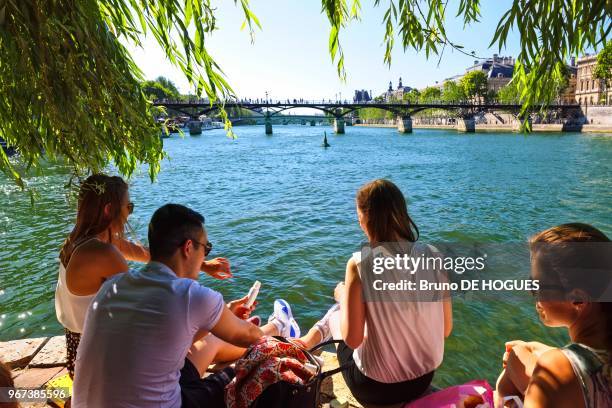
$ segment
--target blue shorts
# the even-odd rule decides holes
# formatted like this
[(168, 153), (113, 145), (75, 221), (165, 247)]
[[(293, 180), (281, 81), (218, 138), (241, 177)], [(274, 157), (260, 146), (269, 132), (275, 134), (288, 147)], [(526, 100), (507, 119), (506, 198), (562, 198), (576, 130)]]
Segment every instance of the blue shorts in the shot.
[(222, 370), (205, 378), (201, 378), (197, 369), (190, 360), (186, 358), (184, 366), (181, 370), (179, 382), (181, 388), (182, 408), (221, 408), (225, 407), (224, 388), (235, 376), (234, 368), (228, 367)]

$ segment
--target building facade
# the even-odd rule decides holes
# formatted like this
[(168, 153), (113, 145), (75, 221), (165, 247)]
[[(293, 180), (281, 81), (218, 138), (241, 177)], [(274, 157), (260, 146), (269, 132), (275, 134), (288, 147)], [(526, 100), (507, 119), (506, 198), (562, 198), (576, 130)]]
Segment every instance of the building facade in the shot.
[(372, 93), (370, 90), (369, 94), (367, 90), (355, 90), (355, 93), (353, 98), (353, 102), (358, 103), (364, 103), (368, 102), (372, 100), (372, 96), (371, 98)]
[(487, 84), (488, 90), (498, 92), (501, 88), (509, 83), (513, 74), (515, 61), (513, 57), (499, 56), (493, 53), (493, 57), (483, 61), (475, 60), (473, 65), (465, 69), (464, 73), (447, 78), (440, 83), (436, 83), (436, 87), (442, 89), (445, 82), (451, 81), (455, 82), (459, 82), (463, 76), (472, 71), (483, 71), (487, 76)]
[(388, 90), (382, 95), (385, 101), (389, 102), (394, 101), (402, 101), (404, 94), (411, 92), (414, 88), (407, 86), (403, 86), (401, 77), (399, 77), (398, 86), (396, 89), (393, 89), (392, 82), (389, 82)]
[(513, 57), (502, 56), (498, 56), (498, 54), (493, 54), (493, 57), (484, 61), (475, 60), (474, 65), (466, 69), (466, 74), (473, 71), (483, 71), (487, 76), (487, 80), (488, 90), (498, 92), (503, 87), (509, 83), (513, 75), (515, 61)]
[(561, 93), (558, 98), (558, 102), (565, 104), (575, 104), (576, 102), (575, 95), (576, 97), (577, 71), (576, 60), (572, 56), (570, 63), (567, 67), (568, 72), (567, 85)]
[(603, 80), (593, 78), (593, 72), (597, 63), (597, 55), (587, 55), (577, 60), (576, 88), (575, 91), (575, 101), (582, 106), (597, 105), (608, 105), (612, 104), (612, 89), (607, 88)]

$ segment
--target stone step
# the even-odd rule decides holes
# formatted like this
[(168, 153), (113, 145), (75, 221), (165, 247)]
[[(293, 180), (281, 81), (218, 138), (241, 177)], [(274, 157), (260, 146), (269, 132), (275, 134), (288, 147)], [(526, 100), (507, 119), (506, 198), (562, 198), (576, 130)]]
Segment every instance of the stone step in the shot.
[[(0, 354), (7, 364), (12, 368), (16, 387), (33, 388), (43, 387), (48, 381), (68, 373), (65, 367), (66, 361), (65, 336), (58, 336), (50, 338), (24, 339), (0, 343)], [(363, 406), (355, 399), (344, 381), (342, 374), (339, 373), (324, 380), (321, 387), (322, 401), (324, 407), (377, 408), (374, 406)], [(328, 371), (339, 366), (336, 353), (324, 351), (320, 354), (324, 362), (323, 371)], [(46, 404), (31, 404), (22, 406), (42, 407)], [(403, 404), (387, 407), (388, 408), (399, 407)], [(220, 367), (211, 367), (213, 372)]]
[(29, 364), (29, 367), (37, 367), (41, 368), (46, 367), (50, 367), (65, 366), (67, 361), (66, 352), (66, 343), (65, 336), (56, 336), (49, 339), (49, 340), (44, 346), (34, 357)]
[[(44, 388), (49, 381), (67, 374), (66, 368), (62, 367), (53, 367), (49, 368), (27, 368), (13, 371), (15, 387), (28, 388)], [(19, 406), (23, 408), (27, 407), (32, 408), (53, 407), (49, 404), (40, 402), (36, 403), (32, 402), (24, 402)]]
[(13, 369), (26, 367), (37, 353), (47, 342), (49, 338), (43, 337), (44, 338), (39, 338), (16, 340), (5, 342), (0, 342), (0, 355), (2, 360), (8, 367)]
[(13, 372), (15, 387), (24, 388), (37, 388), (42, 387), (50, 380), (57, 377), (64, 369), (64, 367), (52, 367), (50, 368), (28, 368)]

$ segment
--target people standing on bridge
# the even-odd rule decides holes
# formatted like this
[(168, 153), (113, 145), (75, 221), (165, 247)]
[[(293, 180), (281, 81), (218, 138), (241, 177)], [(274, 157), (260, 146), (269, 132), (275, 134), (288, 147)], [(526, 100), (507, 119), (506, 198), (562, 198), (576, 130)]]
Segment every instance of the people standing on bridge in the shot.
[[(128, 185), (121, 177), (101, 174), (90, 175), (81, 185), (78, 196), (78, 206), (75, 226), (61, 247), (58, 279), (55, 295), (55, 308), (58, 321), (63, 325), (65, 331), (67, 352), (67, 368), (71, 377), (74, 377), (74, 365), (87, 309), (103, 282), (111, 276), (128, 270), (127, 260), (141, 262), (148, 262), (150, 258), (148, 248), (126, 239), (125, 232), (128, 218), (134, 209), (134, 205), (130, 200)], [(224, 279), (232, 277), (229, 262), (223, 258), (217, 258), (201, 264), (201, 270), (218, 279)]]
[[(437, 301), (390, 301), (386, 292), (370, 293), (372, 298), (366, 303), (362, 290), (368, 277), (364, 275), (373, 273), (367, 267), (368, 262), (362, 259), (360, 251), (352, 255), (347, 264), (344, 282), (337, 284), (334, 293), (335, 303), (326, 314), (300, 341), (308, 348), (332, 338), (343, 340), (337, 347), (337, 356), (341, 365), (350, 364), (349, 368), (343, 372), (344, 379), (352, 393), (362, 404), (389, 405), (412, 400), (419, 397), (429, 388), (435, 372), (442, 362), (445, 339), (450, 335), (452, 328), (452, 306), (449, 296), (439, 297)], [(397, 186), (388, 180), (381, 179), (370, 182), (359, 189), (356, 199), (358, 221), (368, 240), (370, 249), (386, 243), (400, 243), (410, 250), (410, 256), (436, 256), (432, 246), (416, 242), (419, 236), (418, 229), (408, 214), (404, 196)], [(405, 271), (386, 271), (385, 273), (397, 273), (393, 282), (400, 282), (405, 276)], [(422, 275), (426, 270), (412, 271)]]

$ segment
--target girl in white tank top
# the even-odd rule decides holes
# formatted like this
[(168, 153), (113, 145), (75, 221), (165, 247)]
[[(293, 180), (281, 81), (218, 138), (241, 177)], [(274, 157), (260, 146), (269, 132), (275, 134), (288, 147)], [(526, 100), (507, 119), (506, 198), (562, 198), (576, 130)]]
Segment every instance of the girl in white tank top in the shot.
[[(82, 331), (86, 313), (89, 306), (96, 293), (82, 296), (73, 294), (68, 288), (66, 276), (66, 268), (60, 260), (59, 265), (59, 272), (55, 295), (55, 306), (57, 319), (68, 331), (80, 334)], [(87, 242), (96, 238), (90, 238)]]
[[(127, 183), (119, 177), (112, 177), (101, 174), (94, 174), (86, 179), (81, 185), (79, 189), (77, 219), (73, 229), (64, 243), (60, 253), (59, 271), (55, 297), (55, 303), (57, 319), (65, 328), (67, 348), (67, 366), (70, 376), (74, 377), (74, 364), (77, 349), (84, 323), (87, 310), (102, 281), (98, 276), (91, 276), (87, 289), (79, 288), (87, 294), (80, 295), (73, 293), (69, 288), (68, 279), (72, 276), (78, 276), (77, 282), (82, 285), (91, 274), (89, 270), (82, 270), (83, 266), (88, 269), (87, 263), (81, 262), (82, 267), (75, 269), (71, 267), (70, 261), (77, 249), (83, 253), (78, 255), (87, 260), (87, 252), (93, 241), (100, 241), (98, 247), (112, 249), (115, 241), (123, 240), (123, 233), (128, 216), (133, 210), (133, 204), (130, 203)], [(127, 267), (127, 263), (124, 270), (110, 270), (106, 273), (113, 273), (124, 272)]]
[[(363, 275), (361, 253), (355, 253), (348, 262), (344, 282), (337, 285), (334, 296), (337, 302), (328, 312), (300, 341), (308, 348), (331, 338), (342, 340), (337, 349), (338, 361), (347, 368), (343, 372), (344, 379), (354, 396), (363, 404), (388, 405), (410, 401), (422, 395), (429, 387), (435, 370), (442, 362), (445, 337), (449, 336), (452, 326), (452, 311), (450, 299), (433, 302), (391, 302), (380, 299), (366, 302), (363, 290), (366, 279)], [(365, 185), (358, 191), (356, 200), (359, 223), (367, 238), (372, 249), (384, 243), (408, 243), (408, 247), (428, 252), (432, 248), (417, 243), (418, 229), (408, 214), (404, 197), (400, 190), (388, 180), (376, 180)]]

